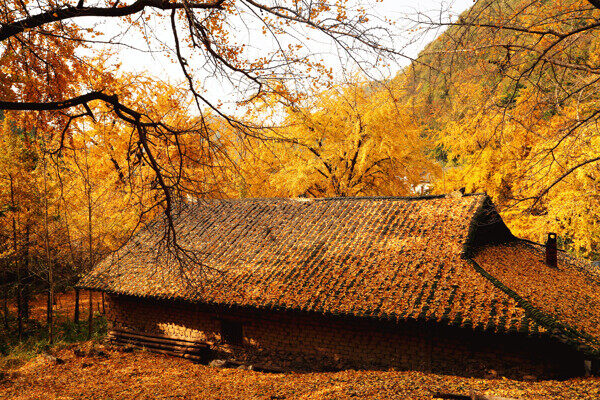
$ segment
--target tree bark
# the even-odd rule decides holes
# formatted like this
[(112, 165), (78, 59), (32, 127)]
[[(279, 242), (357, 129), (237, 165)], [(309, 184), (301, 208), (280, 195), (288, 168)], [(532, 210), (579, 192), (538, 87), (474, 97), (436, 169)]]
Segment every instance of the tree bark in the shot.
[(6, 272), (7, 271), (3, 270), (3, 283), (4, 287), (3, 294), (3, 314), (4, 326), (7, 331), (9, 329), (8, 316), (8, 287), (6, 283)]
[[(85, 154), (86, 172), (85, 176), (86, 192), (87, 201), (88, 223), (88, 249), (89, 267), (89, 271), (93, 270), (94, 262), (93, 246), (92, 217), (92, 192), (90, 174), (87, 150)], [(88, 339), (91, 339), (93, 324), (93, 299), (92, 290), (89, 293), (89, 299), (88, 332)]]
[(17, 291), (16, 295), (17, 309), (17, 326), (19, 343), (22, 339), (23, 327), (22, 318), (23, 314), (22, 307), (22, 286), (21, 268), (18, 255), (18, 240), (16, 216), (17, 207), (16, 206), (14, 188), (14, 181), (12, 175), (9, 173), (12, 220), (12, 233), (14, 265), (17, 275)]
[(79, 306), (80, 292), (78, 288), (76, 288), (75, 291), (75, 302), (74, 319), (74, 323), (77, 324), (79, 323), (80, 317)]
[(53, 269), (50, 255), (49, 242), (49, 229), (48, 225), (49, 221), (49, 211), (47, 179), (46, 158), (43, 159), (44, 189), (44, 244), (46, 256), (46, 262), (48, 270), (48, 286), (49, 284), (48, 292), (47, 319), (49, 342), (52, 345), (54, 341), (53, 332), (53, 314), (54, 292)]
[(24, 264), (23, 273), (24, 273), (23, 280), (21, 301), (22, 303), (22, 315), (24, 320), (27, 321), (30, 317), (30, 292), (29, 281), (31, 277), (30, 270), (30, 249), (29, 245), (30, 231), (30, 227), (28, 223), (26, 223), (25, 232), (25, 239), (24, 244), (25, 256), (23, 260)]
[(185, 2), (177, 3), (166, 0), (137, 0), (131, 4), (118, 7), (114, 6), (108, 7), (86, 7), (82, 5), (75, 7), (71, 6), (59, 7), (35, 15), (31, 15), (26, 18), (2, 25), (0, 29), (0, 42), (27, 30), (37, 28), (50, 23), (82, 17), (124, 17), (136, 14), (142, 11), (146, 8), (152, 8), (162, 10), (185, 9), (221, 9), (224, 0), (217, 0), (212, 3), (205, 3)]
[(46, 321), (47, 325), (49, 325), (52, 317), (51, 313), (52, 305), (52, 301), (50, 293), (50, 290), (49, 287), (46, 293)]
[(88, 334), (87, 336), (88, 340), (91, 339), (92, 335), (93, 323), (93, 293), (90, 289), (89, 292), (89, 302), (88, 323)]

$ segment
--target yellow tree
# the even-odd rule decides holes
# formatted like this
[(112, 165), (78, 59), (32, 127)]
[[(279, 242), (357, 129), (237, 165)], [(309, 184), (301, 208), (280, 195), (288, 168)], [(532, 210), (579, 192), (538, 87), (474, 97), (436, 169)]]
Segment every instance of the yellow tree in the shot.
[(3, 261), (3, 309), (5, 326), (8, 326), (8, 309), (7, 304), (9, 293), (9, 282), (6, 278), (6, 272), (10, 272), (15, 277), (18, 330), (20, 338), (23, 330), (23, 320), (27, 318), (29, 313), (28, 299), (29, 288), (26, 283), (30, 273), (29, 259), (30, 245), (30, 238), (36, 218), (35, 211), (39, 204), (39, 197), (31, 189), (35, 182), (35, 169), (38, 155), (33, 142), (32, 133), (22, 129), (9, 119), (1, 116), (0, 123), (0, 218), (2, 222), (0, 230), (0, 257)]
[[(60, 221), (68, 238), (68, 246), (62, 246), (62, 258), (70, 261), (73, 267), (72, 275), (65, 278), (72, 280), (91, 268), (106, 255), (124, 245), (135, 230), (152, 220), (160, 213), (161, 197), (157, 195), (157, 181), (152, 169), (144, 160), (147, 155), (143, 149), (135, 145), (135, 134), (127, 124), (110, 118), (110, 110), (100, 104), (91, 109), (96, 121), (74, 121), (68, 135), (65, 136), (61, 151), (54, 155), (54, 178), (60, 187)], [(148, 145), (162, 169), (161, 174), (164, 180), (172, 184), (178, 179), (182, 180), (171, 193), (172, 198), (185, 200), (191, 197), (222, 196), (219, 154), (221, 149), (215, 147), (216, 133), (207, 122), (207, 118), (203, 119), (189, 115), (193, 104), (184, 87), (153, 81), (134, 75), (123, 75), (117, 80), (130, 98), (135, 99), (137, 107), (148, 114), (157, 115), (166, 124), (179, 126), (182, 130), (178, 135), (166, 135)], [(169, 234), (165, 231), (166, 251), (174, 250), (168, 247)], [(89, 323), (93, 314), (91, 308), (88, 313)], [(183, 262), (189, 261), (179, 253)]]
[(428, 191), (430, 181), (438, 174), (438, 169), (428, 156), (429, 143), (422, 134), (422, 128), (418, 120), (411, 114), (407, 105), (398, 100), (399, 94), (381, 84), (363, 84), (355, 83), (339, 86), (312, 97), (301, 106), (293, 104), (285, 107), (285, 117), (280, 127), (274, 130), (267, 140), (251, 140), (242, 156), (242, 179), (237, 183), (242, 195), (253, 196), (304, 196), (308, 197), (386, 195), (409, 195), (422, 194)]
[(456, 20), (416, 20), (420, 27), (449, 28), (445, 33), (421, 53), (419, 61), (406, 76), (420, 86), (418, 95), (423, 101), (422, 116), (431, 113), (426, 123), (437, 137), (439, 159), (446, 162), (444, 178), (436, 184), (439, 191), (465, 186), (471, 191), (486, 191), (492, 195), (516, 233), (537, 240), (542, 240), (545, 232), (552, 230), (560, 233), (567, 248), (588, 255), (598, 255), (600, 243), (598, 190), (597, 185), (600, 157), (597, 126), (600, 121), (600, 74), (598, 10), (589, 1), (573, 0), (542, 2), (526, 0), (510, 0), (494, 1), (483, 0), (478, 2)]
[[(74, 51), (83, 45), (98, 55), (98, 47), (119, 49), (121, 39), (132, 31), (139, 32), (147, 48), (155, 54), (165, 54), (177, 63), (204, 126), (209, 125), (211, 117), (225, 120), (241, 135), (254, 135), (266, 126), (262, 122), (243, 120), (223, 106), (224, 94), (228, 93), (236, 106), (244, 106), (246, 101), (274, 95), (289, 99), (295, 96), (284, 83), (295, 80), (322, 81), (331, 76), (331, 68), (327, 67), (319, 54), (324, 42), (336, 47), (348, 59), (367, 69), (383, 56), (395, 54), (386, 23), (371, 16), (365, 3), (343, 0), (333, 2), (296, 0), (280, 2), (253, 0), (138, 0), (124, 1), (102, 0), (89, 3), (85, 0), (45, 1), (25, 1), (0, 3), (0, 41), (9, 50), (1, 61), (3, 90), (0, 94), (0, 109), (25, 112), (31, 124), (42, 127), (38, 118), (43, 118), (56, 129), (47, 130), (47, 141), (62, 146), (72, 120), (97, 118), (93, 110), (100, 102), (113, 119), (129, 126), (134, 134), (129, 150), (142, 153), (141, 162), (150, 168), (155, 176), (156, 190), (161, 192), (160, 206), (168, 221), (170, 240), (174, 243), (175, 234), (170, 216), (175, 204), (174, 195), (186, 181), (182, 175), (172, 179), (162, 174), (168, 168), (154, 152), (153, 143), (168, 141), (188, 133), (180, 127), (172, 125), (161, 119), (161, 115), (149, 113), (118, 84), (111, 84), (94, 77), (108, 75), (103, 68), (93, 68), (94, 60)], [(121, 30), (112, 37), (100, 36), (97, 30), (80, 27), (78, 21), (120, 21)], [(161, 32), (171, 40), (158, 40), (150, 33)], [(24, 66), (28, 66), (25, 82), (18, 80)], [(209, 90), (216, 82), (220, 89)]]
[(21, 338), (24, 323), (28, 317), (28, 300), (30, 289), (41, 289), (48, 292), (48, 312), (47, 317), (51, 335), (52, 319), (52, 293), (55, 286), (54, 269), (61, 264), (58, 256), (64, 240), (63, 232), (55, 222), (58, 216), (58, 209), (56, 204), (57, 186), (47, 168), (47, 157), (34, 132), (23, 129), (13, 120), (7, 117), (2, 122), (1, 137), (3, 146), (0, 152), (0, 178), (4, 184), (0, 188), (0, 203), (3, 210), (2, 217), (7, 223), (2, 225), (3, 247), (9, 251), (2, 255), (11, 260), (13, 280), (16, 287), (17, 321), (17, 329)]

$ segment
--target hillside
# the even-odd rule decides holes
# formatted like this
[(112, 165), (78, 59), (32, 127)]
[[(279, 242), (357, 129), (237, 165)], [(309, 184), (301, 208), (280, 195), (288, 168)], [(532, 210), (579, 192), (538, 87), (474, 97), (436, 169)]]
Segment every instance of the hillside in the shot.
[[(486, 1), (479, 1), (441, 35), (424, 49), (415, 63), (396, 76), (393, 86), (404, 89), (406, 100), (414, 105), (414, 118), (422, 121), (424, 134), (435, 142), (431, 155), (444, 165), (444, 173), (434, 183), (436, 192), (446, 192), (464, 186), (468, 192), (484, 191), (491, 195), (515, 234), (541, 242), (546, 232), (557, 231), (563, 240), (563, 246), (576, 253), (594, 258), (599, 256), (600, 230), (597, 226), (600, 207), (597, 183), (600, 179), (600, 137), (597, 125), (600, 114), (600, 78), (598, 20), (600, 12), (586, 1), (564, 0), (553, 2), (538, 2), (523, 0)], [(420, 26), (424, 29), (445, 28), (444, 24), (422, 20)]]

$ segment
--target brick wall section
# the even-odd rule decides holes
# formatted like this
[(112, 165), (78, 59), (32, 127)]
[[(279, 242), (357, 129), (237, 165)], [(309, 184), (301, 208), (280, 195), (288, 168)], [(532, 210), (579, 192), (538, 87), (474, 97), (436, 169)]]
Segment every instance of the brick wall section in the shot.
[[(562, 378), (582, 374), (583, 360), (580, 355), (560, 343), (513, 334), (497, 335), (443, 326), (438, 324), (411, 322), (396, 324), (360, 319), (329, 318), (318, 315), (302, 315), (294, 313), (229, 310), (187, 303), (120, 296), (107, 296), (107, 316), (110, 328), (165, 335), (169, 337), (209, 343), (217, 350), (227, 352), (237, 359), (274, 367), (307, 370), (323, 370), (353, 368), (384, 368), (409, 369), (472, 376), (483, 376), (490, 370), (494, 370), (500, 375), (519, 378), (525, 375), (533, 375), (539, 378)], [(243, 325), (244, 346), (230, 346), (222, 343), (220, 333), (221, 319), (241, 321)]]

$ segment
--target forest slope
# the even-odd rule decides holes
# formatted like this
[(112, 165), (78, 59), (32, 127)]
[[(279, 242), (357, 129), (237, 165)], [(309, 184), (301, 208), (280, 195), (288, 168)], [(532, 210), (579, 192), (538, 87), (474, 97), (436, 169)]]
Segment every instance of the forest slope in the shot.
[(600, 132), (597, 125), (600, 112), (600, 38), (598, 34), (600, 11), (584, 0), (562, 0), (554, 2), (523, 0), (477, 1), (454, 24), (421, 19), (419, 25), (421, 29), (449, 28), (422, 51), (417, 61), (394, 78), (393, 87), (404, 88), (405, 97), (413, 104), (414, 118), (423, 122), (423, 134), (435, 143), (432, 155), (445, 167), (443, 173), (434, 183), (436, 192), (446, 192), (465, 186), (468, 192), (486, 191), (492, 197), (516, 235), (542, 242), (547, 231), (556, 231), (563, 240), (563, 246), (576, 253), (594, 258), (599, 255), (600, 231), (598, 226), (600, 205)]

